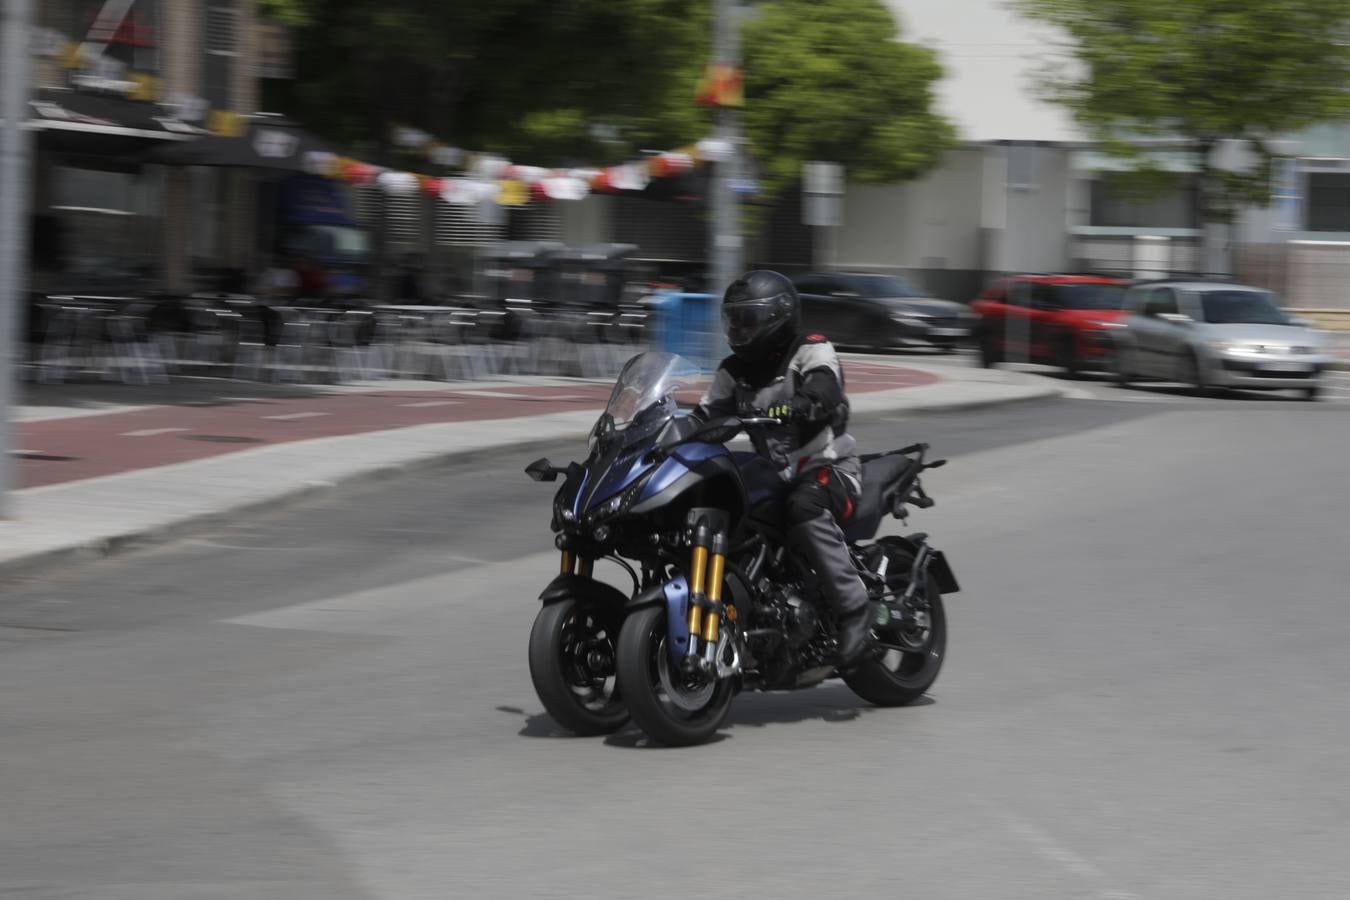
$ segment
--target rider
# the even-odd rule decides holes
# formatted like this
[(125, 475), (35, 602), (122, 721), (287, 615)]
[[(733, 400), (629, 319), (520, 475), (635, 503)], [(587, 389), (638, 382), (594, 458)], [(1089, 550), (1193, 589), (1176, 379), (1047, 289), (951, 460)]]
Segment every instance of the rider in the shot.
[(824, 334), (800, 334), (800, 300), (792, 281), (775, 271), (759, 270), (746, 273), (730, 285), (723, 298), (722, 313), (726, 336), (733, 353), (721, 365), (695, 413), (705, 420), (716, 416), (743, 414), (746, 406), (765, 411), (781, 423), (764, 430), (755, 441), (757, 451), (772, 461), (791, 484), (786, 504), (790, 543), (803, 553), (814, 569), (839, 621), (839, 665), (842, 670), (858, 663), (868, 637), (869, 598), (854, 566), (838, 522), (850, 519), (859, 501), (861, 468), (853, 437), (847, 433), (849, 408), (840, 361)]

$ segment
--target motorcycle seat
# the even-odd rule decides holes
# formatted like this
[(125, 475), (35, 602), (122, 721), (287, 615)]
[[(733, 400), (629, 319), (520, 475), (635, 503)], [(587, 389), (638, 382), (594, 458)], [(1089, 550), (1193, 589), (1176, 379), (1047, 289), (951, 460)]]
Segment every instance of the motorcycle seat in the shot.
[(842, 523), (845, 536), (851, 541), (871, 540), (879, 529), (882, 519), (890, 510), (898, 493), (909, 485), (919, 471), (917, 464), (907, 456), (898, 453), (871, 458), (862, 464), (862, 492), (852, 519)]

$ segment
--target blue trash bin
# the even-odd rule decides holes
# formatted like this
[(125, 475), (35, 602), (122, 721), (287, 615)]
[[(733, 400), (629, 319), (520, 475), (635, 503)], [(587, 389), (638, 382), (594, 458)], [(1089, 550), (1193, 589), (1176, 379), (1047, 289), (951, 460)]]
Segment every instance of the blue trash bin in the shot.
[(658, 337), (654, 345), (662, 351), (678, 354), (709, 369), (716, 364), (721, 338), (717, 320), (717, 299), (716, 295), (670, 292), (655, 296), (651, 302), (657, 311)]

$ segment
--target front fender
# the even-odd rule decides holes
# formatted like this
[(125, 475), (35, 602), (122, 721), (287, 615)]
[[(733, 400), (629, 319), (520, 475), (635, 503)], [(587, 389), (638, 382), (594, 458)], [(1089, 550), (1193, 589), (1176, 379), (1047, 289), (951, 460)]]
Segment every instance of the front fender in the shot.
[(590, 578), (574, 574), (560, 574), (552, 580), (539, 597), (545, 606), (570, 598), (576, 598), (618, 610), (622, 609), (628, 601), (628, 596), (611, 585)]
[(689, 587), (685, 576), (681, 575), (668, 582), (650, 588), (627, 601), (626, 613), (653, 606), (664, 606), (667, 613), (667, 646), (673, 662), (679, 662), (688, 652), (690, 637), (688, 619)]

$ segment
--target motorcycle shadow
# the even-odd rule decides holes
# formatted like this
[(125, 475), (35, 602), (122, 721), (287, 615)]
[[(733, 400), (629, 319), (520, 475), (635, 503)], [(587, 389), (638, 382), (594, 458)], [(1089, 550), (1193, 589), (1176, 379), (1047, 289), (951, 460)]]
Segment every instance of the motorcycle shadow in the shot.
[[(894, 711), (874, 706), (859, 698), (843, 685), (829, 685), (802, 692), (764, 693), (747, 693), (737, 697), (722, 729), (700, 746), (715, 744), (730, 738), (734, 729), (784, 725), (812, 721), (842, 724), (857, 720), (866, 715)], [(517, 732), (520, 737), (581, 740), (559, 726), (544, 712), (529, 714), (517, 707), (498, 706), (496, 710), (525, 717), (524, 726)], [(641, 730), (631, 724), (604, 738), (604, 743), (612, 748), (644, 750), (675, 749), (653, 744)], [(918, 708), (936, 704), (935, 698), (925, 695), (908, 708)]]

